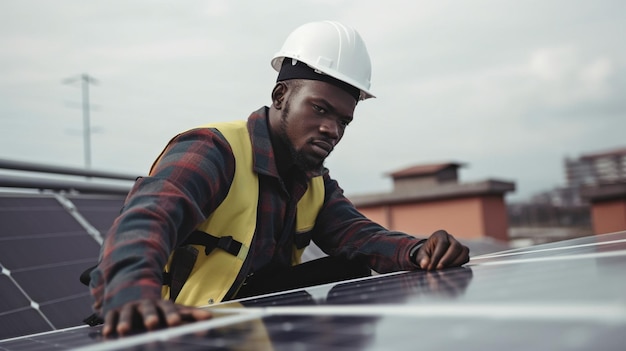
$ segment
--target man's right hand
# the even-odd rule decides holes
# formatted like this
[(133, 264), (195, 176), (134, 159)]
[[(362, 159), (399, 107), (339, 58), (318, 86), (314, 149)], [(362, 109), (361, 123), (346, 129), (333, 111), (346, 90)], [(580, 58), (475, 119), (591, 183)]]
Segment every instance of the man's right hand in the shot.
[(469, 261), (469, 248), (459, 242), (451, 235), (444, 230), (438, 230), (432, 234), (417, 252), (415, 261), (423, 270), (431, 270), (461, 266)]
[(131, 302), (130, 302), (116, 309), (107, 312), (104, 319), (104, 325), (102, 331), (103, 336), (107, 337), (116, 334), (122, 336), (127, 335), (133, 331), (148, 330), (152, 330), (162, 327), (169, 327), (181, 325), (186, 322), (190, 322), (209, 319), (212, 317), (211, 312), (198, 308), (176, 304), (169, 300), (160, 300), (145, 299)]

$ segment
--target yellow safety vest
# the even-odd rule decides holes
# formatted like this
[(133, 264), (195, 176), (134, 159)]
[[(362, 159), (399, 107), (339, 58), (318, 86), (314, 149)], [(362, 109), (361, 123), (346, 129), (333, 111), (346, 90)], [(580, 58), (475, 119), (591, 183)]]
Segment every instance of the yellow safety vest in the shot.
[[(237, 257), (220, 249), (215, 249), (206, 256), (202, 245), (193, 245), (199, 252), (194, 266), (175, 303), (193, 306), (201, 306), (221, 302), (235, 281), (247, 256), (256, 229), (259, 188), (258, 176), (253, 169), (253, 151), (245, 120), (204, 125), (198, 128), (217, 128), (230, 144), (235, 160), (235, 172), (230, 189), (226, 197), (214, 212), (195, 229), (217, 237), (230, 236), (243, 244)], [(324, 183), (321, 175), (310, 180), (307, 190), (297, 205), (296, 228), (295, 236), (312, 230), (324, 200)], [(292, 264), (299, 264), (304, 248), (293, 248)], [(162, 290), (163, 299), (169, 297), (169, 286), (164, 286)], [(164, 272), (169, 272), (170, 257)]]

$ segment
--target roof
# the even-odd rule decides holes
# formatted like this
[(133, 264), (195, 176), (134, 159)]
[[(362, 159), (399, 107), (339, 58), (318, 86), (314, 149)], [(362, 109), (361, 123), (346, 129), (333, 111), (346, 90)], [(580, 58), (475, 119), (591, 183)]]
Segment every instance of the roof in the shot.
[(605, 157), (618, 156), (625, 156), (626, 154), (626, 147), (622, 147), (624, 148), (619, 148), (602, 151), (586, 154), (580, 156), (580, 159), (592, 159)]
[(390, 176), (395, 179), (400, 178), (406, 178), (410, 177), (423, 176), (435, 174), (443, 170), (450, 168), (458, 168), (464, 166), (464, 163), (452, 162), (448, 162), (446, 163), (422, 164), (413, 166), (389, 173)]
[(598, 202), (607, 201), (626, 198), (626, 181), (620, 181), (622, 182), (608, 183), (604, 183), (602, 184), (585, 186), (581, 187), (580, 192), (581, 196), (593, 202)]
[(441, 185), (425, 189), (421, 188), (409, 191), (373, 194), (349, 196), (350, 201), (357, 207), (366, 207), (413, 202), (418, 202), (484, 195), (504, 194), (515, 190), (515, 183), (501, 180), (488, 179), (483, 181), (467, 183), (457, 183)]

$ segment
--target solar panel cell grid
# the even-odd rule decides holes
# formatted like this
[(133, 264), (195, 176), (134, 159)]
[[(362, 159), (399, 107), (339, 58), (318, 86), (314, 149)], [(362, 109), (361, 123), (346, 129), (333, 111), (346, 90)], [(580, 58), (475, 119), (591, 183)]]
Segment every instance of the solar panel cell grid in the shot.
[(104, 236), (117, 216), (118, 216), (123, 205), (124, 197), (120, 196), (110, 196), (112, 197), (89, 198), (69, 197), (70, 201), (74, 204), (81, 215)]
[(60, 329), (82, 325), (82, 321), (88, 316), (92, 314), (91, 306), (93, 302), (91, 295), (87, 292), (82, 293), (84, 294), (71, 296), (64, 299), (49, 302), (41, 305), (40, 309), (47, 317), (56, 329)]
[(42, 267), (70, 262), (93, 260), (98, 255), (100, 247), (94, 240), (83, 231), (79, 232), (58, 234), (50, 234), (38, 236), (28, 236), (2, 241), (0, 248), (0, 263), (7, 268), (12, 270), (17, 269), (24, 269), (38, 267)]
[(31, 194), (13, 195), (1, 194), (0, 201), (0, 265), (4, 269), (0, 275), (1, 297), (0, 326), (0, 339), (78, 325), (91, 311), (91, 299), (88, 289), (79, 282), (80, 273), (97, 261), (100, 246), (75, 217), (70, 207), (62, 206), (62, 195), (44, 194), (33, 195)]
[(84, 327), (69, 329), (65, 330), (61, 333), (51, 333), (49, 332), (40, 334), (35, 337), (26, 337), (18, 339), (11, 339), (0, 343), (0, 350), (46, 351), (66, 350), (86, 345), (100, 340), (97, 338), (91, 338), (91, 331)]
[(11, 273), (14, 279), (31, 298), (41, 304), (49, 301), (61, 299), (79, 294), (89, 295), (88, 288), (80, 283), (78, 277), (90, 264), (95, 264), (96, 260), (89, 260), (87, 264), (82, 262), (58, 266), (44, 267), (39, 269), (23, 270)]
[(83, 231), (83, 228), (74, 220), (71, 217), (55, 198), (51, 197), (25, 197), (27, 198), (0, 196), (0, 223), (2, 223), (2, 228), (0, 231), (0, 238), (5, 239), (21, 238), (46, 234), (53, 234), (74, 233)]
[[(34, 309), (28, 307), (24, 308), (16, 309), (0, 314), (0, 326), (2, 326), (2, 334), (6, 337), (13, 337), (23, 335), (26, 333), (36, 333), (50, 330), (52, 328), (49, 324), (41, 315), (41, 314)], [(0, 342), (0, 351), (5, 347), (4, 343)]]
[(0, 303), (0, 316), (9, 311), (17, 308), (29, 306), (30, 302), (18, 288), (11, 280), (7, 275), (0, 274), (0, 290), (1, 294)]

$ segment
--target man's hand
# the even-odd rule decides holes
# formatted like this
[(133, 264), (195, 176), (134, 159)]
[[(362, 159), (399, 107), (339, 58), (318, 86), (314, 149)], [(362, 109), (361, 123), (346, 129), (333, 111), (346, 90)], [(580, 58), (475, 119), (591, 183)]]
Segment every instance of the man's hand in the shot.
[(432, 234), (417, 252), (415, 257), (415, 261), (422, 269), (427, 270), (442, 269), (440, 268), (461, 266), (469, 261), (469, 249), (457, 241), (454, 237), (443, 230), (439, 230)]
[(194, 307), (186, 306), (175, 304), (169, 300), (158, 300), (145, 299), (131, 302), (130, 302), (117, 309), (108, 311), (104, 319), (104, 325), (102, 331), (103, 336), (110, 336), (116, 333), (120, 336), (126, 335), (133, 331), (144, 330), (153, 330), (165, 326), (169, 327), (180, 325), (185, 322), (204, 320), (211, 318), (212, 314), (208, 311)]

